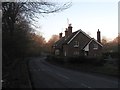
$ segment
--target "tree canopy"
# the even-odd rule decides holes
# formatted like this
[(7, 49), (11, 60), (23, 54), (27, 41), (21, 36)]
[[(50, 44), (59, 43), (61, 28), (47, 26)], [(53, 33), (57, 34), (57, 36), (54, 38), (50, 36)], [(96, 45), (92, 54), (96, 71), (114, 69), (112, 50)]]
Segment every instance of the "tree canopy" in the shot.
[(48, 14), (62, 11), (70, 7), (71, 6), (71, 2), (67, 2), (63, 4), (58, 3), (50, 1), (43, 0), (37, 1), (28, 0), (24, 1), (20, 0), (15, 1), (17, 2), (2, 2), (2, 8), (1, 6), (2, 12), (2, 37), (3, 55), (4, 58), (2, 59), (5, 60), (7, 56), (8, 57), (10, 57), (6, 59), (13, 60), (15, 58), (19, 58), (23, 57), (27, 54), (31, 52), (31, 53), (37, 51), (39, 54), (42, 49), (44, 42), (45, 44), (45, 39), (41, 36), (39, 36), (35, 34), (34, 33), (35, 30), (31, 27), (31, 22), (35, 20), (34, 18), (38, 18), (37, 15)]

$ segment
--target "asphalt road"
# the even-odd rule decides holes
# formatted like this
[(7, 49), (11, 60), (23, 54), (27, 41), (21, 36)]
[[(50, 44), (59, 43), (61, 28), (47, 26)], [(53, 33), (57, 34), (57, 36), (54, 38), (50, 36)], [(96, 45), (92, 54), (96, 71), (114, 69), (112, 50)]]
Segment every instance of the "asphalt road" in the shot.
[(75, 71), (58, 67), (54, 65), (52, 65), (45, 61), (45, 57), (41, 58), (31, 58), (31, 59), (28, 64), (29, 69), (31, 78), (31, 83), (32, 81), (33, 88), (87, 88), (91, 89), (100, 88), (118, 88), (118, 79), (114, 78), (108, 78), (94, 75), (86, 73)]

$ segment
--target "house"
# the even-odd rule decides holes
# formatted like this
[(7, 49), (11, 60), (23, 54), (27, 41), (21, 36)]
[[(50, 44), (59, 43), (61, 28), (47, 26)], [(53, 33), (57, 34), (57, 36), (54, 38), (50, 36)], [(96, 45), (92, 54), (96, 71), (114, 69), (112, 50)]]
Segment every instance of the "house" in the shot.
[(92, 38), (87, 34), (83, 31), (81, 29), (74, 32), (72, 32), (72, 27), (70, 23), (67, 29), (66, 27), (65, 34), (65, 35), (66, 36), (62, 37), (62, 33), (59, 33), (59, 38), (60, 38), (57, 42), (56, 41), (52, 47), (52, 53), (59, 56), (69, 56), (67, 57), (74, 56), (83, 56), (92, 57), (96, 57), (101, 55), (103, 45), (101, 43), (101, 38), (99, 29), (98, 28), (97, 35), (97, 40), (96, 40), (93, 38)]

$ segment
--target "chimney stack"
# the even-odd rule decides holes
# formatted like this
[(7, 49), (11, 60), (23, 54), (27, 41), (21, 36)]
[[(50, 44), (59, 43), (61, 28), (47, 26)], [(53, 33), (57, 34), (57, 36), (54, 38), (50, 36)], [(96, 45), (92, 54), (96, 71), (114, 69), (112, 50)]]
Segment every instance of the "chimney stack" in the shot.
[(73, 25), (69, 24), (68, 29), (68, 35), (72, 34), (72, 26)]
[(66, 27), (65, 33), (65, 37), (68, 37), (68, 29)]
[(63, 38), (62, 37), (62, 33), (63, 32), (59, 33), (59, 39)]
[(101, 37), (99, 29), (98, 28), (97, 35), (97, 40), (100, 44), (101, 42)]

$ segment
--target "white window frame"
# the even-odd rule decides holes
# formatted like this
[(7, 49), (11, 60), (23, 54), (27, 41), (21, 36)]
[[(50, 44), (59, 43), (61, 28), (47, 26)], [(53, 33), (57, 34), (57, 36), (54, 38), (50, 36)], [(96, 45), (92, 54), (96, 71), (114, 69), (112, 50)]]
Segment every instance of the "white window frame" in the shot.
[(74, 54), (75, 55), (79, 55), (79, 51), (74, 51), (73, 55)]
[(60, 55), (60, 53), (59, 49), (56, 49), (55, 51), (55, 55)]
[(78, 41), (74, 41), (74, 47), (79, 47), (79, 42)]
[(67, 56), (67, 54), (65, 50), (64, 52), (64, 56)]
[(96, 50), (98, 49), (98, 44), (93, 44), (93, 49)]

